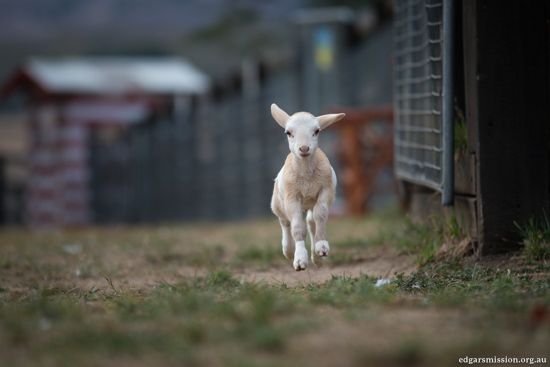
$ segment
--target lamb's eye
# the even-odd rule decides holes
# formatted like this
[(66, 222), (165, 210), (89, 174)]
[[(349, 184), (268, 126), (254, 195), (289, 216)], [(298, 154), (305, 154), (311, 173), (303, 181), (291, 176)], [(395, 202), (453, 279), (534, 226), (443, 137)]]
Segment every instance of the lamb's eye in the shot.
[(316, 129), (315, 131), (315, 135), (318, 135), (320, 131), (320, 129)]
[(285, 131), (285, 134), (289, 136), (290, 138), (292, 135), (290, 131), (289, 131)]

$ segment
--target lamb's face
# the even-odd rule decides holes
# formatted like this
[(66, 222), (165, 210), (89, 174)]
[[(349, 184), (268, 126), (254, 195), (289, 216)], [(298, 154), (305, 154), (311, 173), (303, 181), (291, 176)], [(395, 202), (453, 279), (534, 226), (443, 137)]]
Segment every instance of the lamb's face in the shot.
[(318, 146), (318, 137), (320, 130), (320, 124), (317, 119), (308, 113), (302, 112), (292, 115), (285, 126), (285, 132), (288, 138), (289, 146), (291, 152), (298, 157), (303, 158), (312, 155), (316, 150)]
[(304, 158), (312, 155), (316, 150), (318, 146), (318, 136), (320, 131), (335, 122), (345, 117), (345, 113), (333, 114), (328, 114), (316, 117), (306, 112), (300, 112), (290, 116), (275, 104), (272, 104), (271, 109), (272, 115), (279, 125), (284, 128), (288, 137), (289, 147), (292, 153), (297, 157)]

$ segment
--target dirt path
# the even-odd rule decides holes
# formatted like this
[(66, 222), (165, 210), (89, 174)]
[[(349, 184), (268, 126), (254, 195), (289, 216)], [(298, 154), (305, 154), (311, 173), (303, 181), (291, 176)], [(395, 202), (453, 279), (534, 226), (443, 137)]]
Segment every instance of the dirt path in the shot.
[(307, 271), (297, 272), (293, 269), (290, 261), (285, 265), (273, 265), (266, 269), (258, 269), (252, 268), (235, 270), (235, 275), (247, 281), (252, 282), (264, 281), (269, 284), (282, 283), (292, 286), (314, 283), (324, 282), (334, 276), (356, 277), (364, 274), (375, 277), (393, 277), (394, 273), (404, 273), (407, 275), (413, 272), (417, 267), (414, 263), (409, 255), (392, 253), (382, 248), (370, 249), (366, 258), (360, 261), (350, 263), (335, 265), (328, 263), (318, 270), (311, 262)]
[(46, 235), (40, 235), (18, 231), (0, 231), (0, 287), (15, 295), (26, 296), (34, 290), (60, 286), (66, 289), (89, 289), (110, 287), (104, 277), (99, 274), (98, 270), (110, 278), (117, 288), (148, 291), (165, 281), (175, 285), (196, 276), (203, 276), (216, 269), (227, 269), (237, 278), (250, 282), (265, 282), (269, 284), (286, 284), (290, 286), (324, 282), (334, 276), (356, 277), (365, 274), (375, 277), (393, 277), (394, 273), (411, 274), (416, 268), (411, 256), (399, 252), (391, 245), (370, 243), (387, 223), (382, 224), (377, 220), (354, 219), (343, 219), (329, 223), (334, 246), (332, 253), (321, 269), (316, 268), (310, 260), (308, 271), (296, 272), (291, 261), (283, 257), (280, 248), (280, 228), (274, 220), (262, 220), (244, 223), (183, 225), (168, 227), (132, 227), (94, 228), (81, 231), (54, 233)]

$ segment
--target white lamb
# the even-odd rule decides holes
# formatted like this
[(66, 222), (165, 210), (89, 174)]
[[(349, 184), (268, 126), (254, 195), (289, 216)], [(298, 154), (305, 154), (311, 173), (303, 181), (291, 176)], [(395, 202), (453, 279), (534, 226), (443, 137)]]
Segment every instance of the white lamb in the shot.
[(284, 128), (288, 138), (290, 153), (276, 179), (271, 204), (272, 211), (278, 216), (282, 229), (282, 246), (285, 257), (293, 261), (293, 265), (296, 271), (306, 270), (308, 263), (308, 254), (305, 247), (306, 227), (302, 215), (307, 210), (307, 220), (311, 241), (311, 255), (313, 263), (320, 268), (323, 264), (324, 258), (328, 256), (330, 249), (326, 233), (326, 224), (329, 212), (329, 207), (334, 199), (337, 180), (334, 172), (327, 157), (318, 147), (318, 136), (319, 132), (333, 123), (343, 118), (345, 114), (329, 114), (316, 117), (306, 112), (299, 112), (290, 116), (275, 104), (271, 104), (272, 117)]

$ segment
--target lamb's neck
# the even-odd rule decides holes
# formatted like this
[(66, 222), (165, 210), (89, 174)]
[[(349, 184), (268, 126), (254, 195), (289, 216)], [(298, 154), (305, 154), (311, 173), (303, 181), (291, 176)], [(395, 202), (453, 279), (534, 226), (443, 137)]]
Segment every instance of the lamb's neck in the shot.
[(304, 157), (299, 157), (293, 154), (293, 165), (299, 172), (303, 172), (307, 176), (312, 174), (317, 165), (317, 155), (314, 151), (310, 156)]

